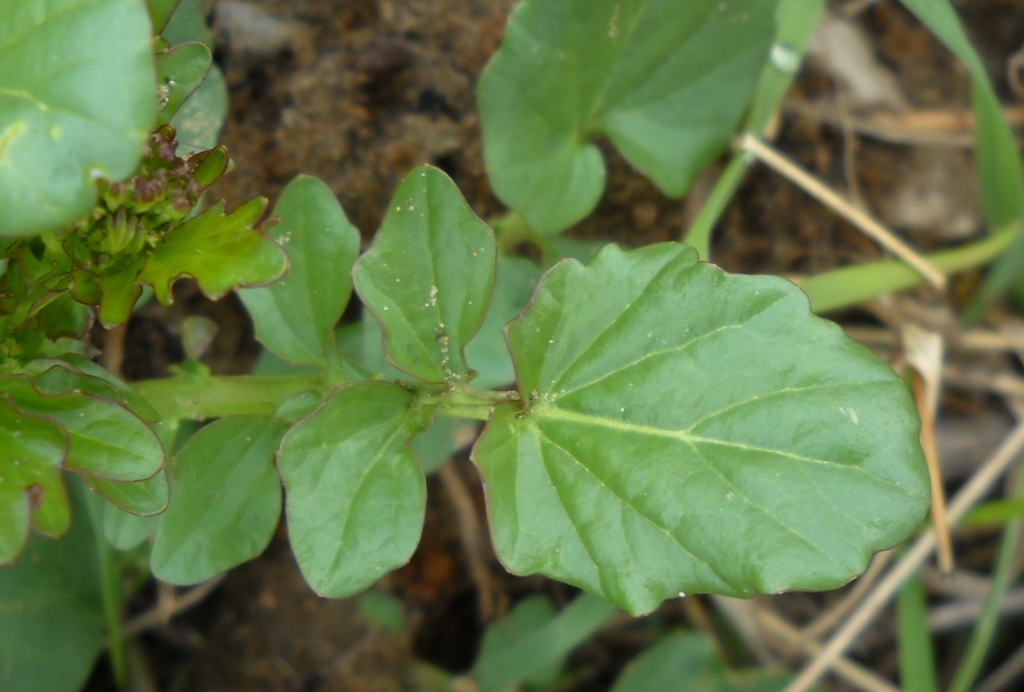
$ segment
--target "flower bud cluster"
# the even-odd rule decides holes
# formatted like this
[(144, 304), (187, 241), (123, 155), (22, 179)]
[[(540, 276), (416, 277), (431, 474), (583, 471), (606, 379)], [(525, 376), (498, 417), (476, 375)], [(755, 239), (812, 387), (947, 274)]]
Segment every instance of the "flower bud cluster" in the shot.
[(174, 127), (164, 125), (152, 133), (147, 150), (134, 176), (121, 182), (98, 180), (99, 199), (91, 214), (71, 224), (64, 237), (65, 250), (77, 268), (103, 275), (116, 271), (127, 261), (156, 246), (165, 234), (184, 221), (198, 202), (204, 191), (226, 171), (228, 163), (226, 151), (221, 147), (201, 152), (186, 159), (178, 156)]

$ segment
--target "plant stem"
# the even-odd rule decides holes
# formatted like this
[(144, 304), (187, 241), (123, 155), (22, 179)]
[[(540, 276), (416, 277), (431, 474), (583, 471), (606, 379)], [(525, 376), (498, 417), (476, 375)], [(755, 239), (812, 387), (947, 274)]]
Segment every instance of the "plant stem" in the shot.
[(127, 685), (125, 654), (125, 639), (120, 618), (122, 595), (121, 578), (119, 571), (115, 568), (113, 551), (103, 532), (103, 507), (105, 503), (95, 493), (85, 492), (89, 518), (94, 533), (102, 597), (102, 601), (112, 672), (118, 690), (125, 690)]
[[(171, 378), (141, 381), (132, 385), (140, 395), (148, 401), (164, 420), (202, 419), (246, 415), (272, 416), (286, 399), (302, 392), (315, 391), (325, 396), (341, 384), (323, 375), (264, 375), (260, 376), (213, 376), (193, 379), (185, 378)], [(431, 384), (422, 393), (419, 403), (423, 405), (436, 404), (441, 415), (487, 420), (492, 405), (518, 399), (518, 392), (500, 392), (477, 389), (463, 385), (450, 390), (430, 391)]]
[(548, 238), (528, 225), (526, 221), (518, 212), (511, 211), (501, 216), (487, 220), (488, 225), (492, 227), (503, 254), (511, 255), (513, 247), (520, 242), (529, 242), (538, 248), (542, 253), (544, 266), (548, 266), (554, 261), (560, 258)]
[(132, 385), (156, 410), (164, 420), (198, 419), (214, 418), (232, 415), (272, 415), (283, 401), (296, 394), (312, 390), (326, 394), (335, 388), (324, 375), (285, 375), (281, 376), (216, 376), (198, 379), (169, 378), (137, 382)]
[(683, 241), (696, 249), (699, 257), (703, 261), (709, 261), (711, 232), (741, 183), (746, 172), (756, 159), (755, 155), (742, 151), (736, 153), (723, 171)]

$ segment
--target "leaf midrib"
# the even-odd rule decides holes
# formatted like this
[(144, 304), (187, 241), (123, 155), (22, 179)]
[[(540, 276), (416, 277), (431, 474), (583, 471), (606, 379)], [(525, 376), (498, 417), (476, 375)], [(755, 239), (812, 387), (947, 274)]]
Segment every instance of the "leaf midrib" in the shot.
[(532, 407), (527, 415), (544, 420), (569, 422), (604, 428), (622, 433), (628, 433), (672, 439), (689, 445), (704, 444), (728, 447), (740, 450), (764, 453), (780, 456), (801, 462), (820, 464), (846, 471), (860, 473), (878, 481), (898, 488), (903, 491), (916, 496), (920, 495), (894, 481), (875, 475), (860, 467), (797, 454), (784, 450), (693, 434), (687, 432), (637, 424), (560, 408), (554, 406), (541, 404)]

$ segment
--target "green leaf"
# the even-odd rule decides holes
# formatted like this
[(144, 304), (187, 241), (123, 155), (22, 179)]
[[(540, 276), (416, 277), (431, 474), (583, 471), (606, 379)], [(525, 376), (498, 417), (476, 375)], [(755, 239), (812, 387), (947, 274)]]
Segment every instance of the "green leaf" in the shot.
[(507, 677), (512, 677), (514, 682), (520, 680), (527, 685), (544, 686), (553, 683), (561, 671), (564, 656), (558, 656), (551, 660), (542, 660), (540, 666), (533, 656), (519, 657), (514, 647), (524, 641), (542, 636), (543, 628), (556, 619), (557, 613), (547, 596), (535, 595), (521, 601), (501, 619), (489, 626), (482, 639), (475, 669), (476, 676), (486, 681), (482, 686), (485, 691), (497, 681), (497, 689), (501, 689), (502, 668), (508, 668)]
[(30, 376), (34, 385), (41, 393), (50, 395), (66, 393), (72, 391), (99, 396), (113, 402), (121, 403), (121, 398), (117, 390), (105, 381), (101, 379), (85, 375), (78, 371), (66, 361), (53, 358), (43, 358), (29, 362), (24, 368), (24, 372)]
[(600, 628), (614, 612), (614, 608), (605, 602), (583, 593), (557, 616), (553, 616), (553, 610), (544, 598), (529, 599), (518, 605), (506, 618), (489, 628), (483, 639), (479, 656), (472, 670), (483, 692), (503, 692), (519, 689), (518, 684), (522, 682), (539, 685), (549, 682), (558, 674), (566, 657)]
[(975, 319), (988, 303), (1013, 284), (1019, 292), (1021, 284), (1021, 269), (1024, 265), (1024, 170), (1014, 134), (1004, 116), (1001, 105), (989, 79), (984, 64), (970, 42), (952, 4), (946, 0), (901, 0), (902, 4), (926, 26), (962, 61), (970, 76), (973, 108), (975, 119), (975, 158), (985, 220), (996, 231), (1014, 228), (1017, 238), (992, 269), (974, 304), (967, 311), (967, 320)]
[(392, 596), (374, 590), (370, 590), (361, 595), (358, 600), (359, 613), (368, 621), (384, 629), (395, 636), (400, 636), (406, 627), (406, 618), (402, 601)]
[(169, 486), (165, 471), (162, 469), (152, 477), (138, 481), (130, 482), (114, 481), (93, 476), (82, 476), (84, 482), (114, 505), (128, 513), (141, 517), (149, 517), (163, 512), (169, 504)]
[(721, 154), (743, 115), (767, 58), (774, 32), (773, 15), (776, 0), (692, 0), (682, 4), (674, 0), (523, 0), (515, 9), (507, 25), (502, 45), (481, 77), (477, 93), (484, 139), (484, 153), (493, 189), (502, 200), (525, 217), (530, 226), (543, 233), (557, 233), (587, 216), (595, 208), (605, 185), (605, 166), (598, 147), (590, 141), (593, 136), (607, 137), (623, 155), (666, 194), (675, 197), (685, 193), (694, 175)]
[(398, 369), (388, 362), (384, 347), (384, 338), (380, 324), (368, 311), (364, 311), (359, 321), (351, 324), (345, 325), (336, 330), (336, 340), (338, 351), (344, 356), (357, 363), (378, 378), (393, 381), (410, 381), (409, 375)]
[(715, 649), (713, 641), (703, 633), (679, 631), (667, 636), (644, 652), (627, 666), (612, 688), (612, 692), (706, 692), (777, 692), (785, 687), (789, 677), (758, 670), (738, 672), (727, 672)]
[(1018, 222), (1024, 214), (1024, 174), (1015, 138), (1003, 115), (1002, 108), (989, 80), (984, 64), (969, 41), (952, 4), (946, 0), (901, 0), (902, 4), (936, 35), (964, 64), (971, 78), (972, 101), (975, 117), (975, 153), (983, 206), (987, 222), (995, 228)]
[(82, 689), (100, 651), (104, 634), (103, 605), (95, 536), (79, 485), (73, 483), (71, 490), (75, 519), (69, 532), (58, 541), (33, 537), (24, 556), (17, 564), (0, 570), (0, 687), (6, 692), (73, 692)]
[(438, 416), (429, 427), (412, 438), (410, 444), (421, 464), (425, 474), (433, 473), (452, 457), (455, 452), (466, 447), (475, 439), (477, 431), (476, 421), (460, 417)]
[(872, 552), (894, 545), (916, 527), (928, 506), (928, 478), (918, 441), (918, 420), (906, 389), (888, 365), (846, 337), (836, 325), (811, 315), (805, 295), (781, 278), (730, 275), (697, 260), (692, 248), (660, 243), (627, 253), (610, 245), (587, 267), (568, 259), (546, 274), (529, 308), (506, 329), (524, 403), (498, 405), (473, 453), (485, 482), (493, 536), (499, 559), (516, 575), (538, 572), (583, 588), (637, 614), (680, 592), (713, 592), (743, 597), (789, 589), (834, 589), (862, 570)]
[(217, 65), (212, 65), (205, 80), (185, 102), (172, 119), (171, 124), (175, 127), (177, 140), (185, 145), (198, 149), (209, 149), (217, 145), (227, 116), (228, 106), (228, 95), (225, 78)]
[(800, 66), (824, 7), (824, 0), (778, 0), (775, 13), (776, 25), (776, 36), (770, 52), (770, 59), (762, 71), (746, 123), (746, 129), (759, 137), (764, 133)]
[(153, 31), (158, 36), (167, 24), (181, 0), (147, 0), (147, 6), (152, 21)]
[(88, 307), (74, 300), (69, 293), (63, 293), (43, 308), (38, 314), (39, 323), (38, 330), (40, 334), (50, 339), (65, 337), (76, 339), (81, 339), (92, 324), (92, 317)]
[(343, 597), (365, 589), (386, 572), (407, 562), (419, 540), (425, 513), (425, 479), (419, 463), (406, 443), (421, 425), (411, 407), (413, 394), (396, 385), (380, 382), (365, 382), (341, 387), (318, 411), (298, 424), (283, 438), (278, 457), (278, 466), (286, 488), (286, 509), (290, 542), (302, 572), (312, 588), (324, 596)]
[(183, 446), (174, 463), (174, 489), (169, 506), (161, 517), (151, 556), (151, 566), (155, 575), (163, 581), (181, 585), (199, 583), (259, 555), (269, 543), (278, 524), (281, 508), (281, 485), (274, 466), (274, 453), (289, 425), (283, 421), (254, 417), (230, 417), (221, 419), (199, 431)]
[(140, 396), (131, 386), (116, 377), (103, 367), (84, 357), (74, 354), (64, 354), (60, 358), (83, 373), (103, 380), (115, 388), (120, 395), (122, 403), (131, 411), (147, 422), (157, 422), (160, 418), (158, 414), (147, 401)]
[(188, 42), (157, 54), (156, 59), (160, 109), (158, 120), (159, 124), (169, 123), (184, 103), (197, 89), (209, 73), (213, 58), (210, 49), (201, 42)]
[(129, 551), (140, 545), (153, 535), (157, 528), (159, 520), (157, 516), (140, 516), (129, 513), (110, 503), (105, 503), (103, 517), (103, 534), (108, 543), (118, 551)]
[(94, 178), (122, 179), (130, 175), (139, 163), (148, 134), (156, 118), (156, 86), (149, 17), (143, 4), (137, 0), (6, 0), (0, 4), (0, 209), (0, 235), (28, 235), (59, 227), (88, 212), (98, 198)]
[(163, 448), (153, 431), (142, 421), (126, 409), (106, 399), (97, 396), (75, 392), (43, 395), (26, 376), (8, 376), (0, 379), (0, 392), (6, 395), (17, 410), (30, 415), (45, 417), (62, 426), (68, 432), (69, 446), (64, 468), (103, 479), (115, 481), (136, 481), (152, 477), (162, 468), (164, 459)]
[(496, 246), (492, 231), (473, 213), (450, 178), (435, 167), (423, 166), (414, 169), (402, 182), (391, 201), (388, 212), (370, 250), (359, 259), (352, 274), (361, 299), (383, 326), (388, 358), (398, 368), (424, 381), (438, 382), (463, 380), (470, 372), (462, 351), (484, 321), (494, 281)]
[(143, 292), (143, 288), (137, 281), (139, 274), (143, 267), (145, 260), (140, 257), (134, 257), (118, 272), (94, 278), (100, 297), (98, 305), (97, 317), (102, 325), (108, 329), (126, 323)]
[(254, 226), (266, 208), (266, 199), (256, 198), (239, 206), (228, 215), (224, 215), (224, 202), (219, 202), (169, 233), (163, 243), (150, 254), (138, 280), (153, 287), (155, 296), (164, 306), (171, 303), (170, 290), (175, 279), (186, 275), (195, 279), (204, 295), (211, 299), (218, 299), (232, 289), (267, 284), (281, 277), (289, 267), (283, 248)]
[(499, 255), (495, 283), (489, 309), (479, 332), (466, 348), (466, 358), (471, 368), (479, 372), (473, 381), (473, 386), (482, 389), (493, 389), (505, 386), (515, 381), (515, 374), (504, 336), (504, 326), (521, 313), (532, 296), (542, 273), (534, 263), (524, 258)]
[(359, 252), (360, 238), (358, 230), (349, 222), (335, 196), (325, 184), (313, 177), (299, 176), (284, 189), (271, 214), (280, 220), (271, 230), (272, 235), (287, 247), (291, 267), (288, 276), (268, 287), (240, 291), (239, 295), (253, 320), (258, 340), (278, 356), (293, 363), (315, 365), (325, 368), (332, 362), (334, 353), (334, 328), (348, 304), (352, 288), (350, 272)]
[[(160, 35), (171, 45), (176, 45), (190, 41), (199, 41), (214, 49), (213, 37), (205, 21), (201, 0), (178, 0), (177, 5), (163, 29)], [(165, 2), (168, 0), (150, 0), (154, 2)]]
[(55, 424), (43, 418), (27, 415), (16, 410), (8, 398), (0, 394), (0, 565), (13, 561), (20, 554), (26, 543), (30, 524), (54, 538), (67, 530), (70, 519), (68, 501), (61, 476), (60, 466), (64, 459), (68, 445), (66, 434)]

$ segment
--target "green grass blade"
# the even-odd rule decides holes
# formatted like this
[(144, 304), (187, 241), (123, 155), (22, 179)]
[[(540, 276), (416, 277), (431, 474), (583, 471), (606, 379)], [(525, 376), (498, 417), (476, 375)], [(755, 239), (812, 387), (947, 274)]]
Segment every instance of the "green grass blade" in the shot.
[[(775, 11), (776, 36), (771, 55), (771, 59), (762, 72), (745, 126), (746, 130), (758, 136), (762, 135), (796, 74), (824, 6), (824, 0), (781, 0)], [(685, 241), (696, 249), (702, 261), (710, 258), (710, 239), (713, 228), (735, 193), (755, 158), (747, 153), (736, 153), (729, 162), (687, 234)]]
[(900, 682), (904, 692), (936, 692), (937, 688), (933, 647), (927, 626), (925, 594), (919, 578), (916, 576), (906, 582), (900, 591), (896, 605), (899, 655)]
[[(894, 260), (886, 260), (825, 272), (800, 282), (800, 286), (810, 299), (813, 311), (821, 313), (846, 307), (889, 293), (910, 288), (924, 281), (917, 272), (902, 262)], [(1001, 254), (1014, 240), (1017, 227), (1011, 227), (1000, 231), (987, 238), (953, 249), (939, 251), (925, 256), (928, 262), (944, 273), (949, 275), (986, 264)]]
[[(972, 102), (975, 118), (975, 156), (985, 218), (991, 228), (1000, 228), (1019, 223), (1024, 216), (1024, 176), (1021, 157), (1012, 132), (1003, 114), (1000, 103), (980, 58), (969, 41), (953, 7), (948, 0), (902, 0), (903, 5), (937, 36), (965, 65), (971, 78)], [(1024, 262), (1024, 242), (1018, 242), (1007, 252), (994, 269), (967, 316), (969, 321), (977, 317), (986, 304), (1017, 280)]]

